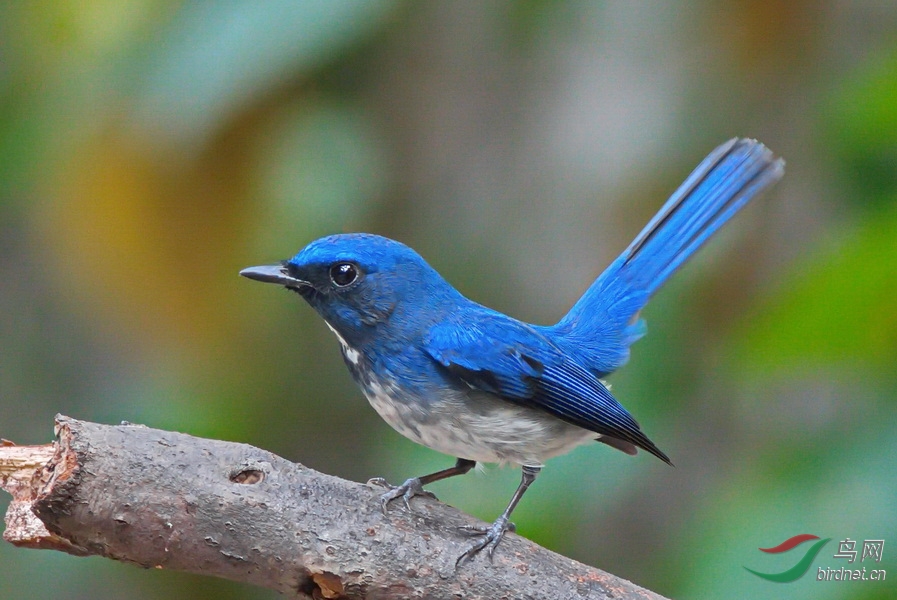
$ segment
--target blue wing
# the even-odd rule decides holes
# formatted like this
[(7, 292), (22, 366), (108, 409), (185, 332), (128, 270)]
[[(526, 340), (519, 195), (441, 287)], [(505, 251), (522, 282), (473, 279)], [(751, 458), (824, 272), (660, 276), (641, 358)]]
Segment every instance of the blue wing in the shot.
[(601, 434), (600, 441), (631, 454), (635, 454), (635, 446), (641, 447), (669, 464), (670, 460), (640, 429), (638, 423), (614, 398), (598, 378), (569, 358), (545, 337), (530, 326), (491, 311), (461, 324), (443, 323), (432, 328), (425, 342), (425, 351), (440, 365), (469, 386), (491, 393), (508, 401), (542, 410), (572, 424)]

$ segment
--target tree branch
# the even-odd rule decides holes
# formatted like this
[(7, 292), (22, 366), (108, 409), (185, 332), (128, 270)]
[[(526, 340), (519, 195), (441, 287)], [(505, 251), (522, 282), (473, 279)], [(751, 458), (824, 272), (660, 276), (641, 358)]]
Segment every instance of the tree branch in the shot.
[(97, 555), (141, 565), (216, 576), (270, 588), (297, 598), (641, 598), (660, 599), (656, 594), (621, 579), (549, 551), (509, 532), (491, 563), (483, 555), (455, 569), (455, 560), (471, 541), (457, 531), (459, 526), (479, 523), (453, 508), (428, 498), (415, 498), (413, 514), (397, 506), (384, 517), (378, 499), (381, 490), (322, 474), (259, 449), (243, 444), (204, 439), (128, 424), (109, 426), (75, 420), (61, 415), (56, 418), (57, 442), (45, 446), (23, 447), (0, 443), (0, 485), (14, 496), (6, 516), (5, 539), (15, 545), (59, 550), (77, 555)]

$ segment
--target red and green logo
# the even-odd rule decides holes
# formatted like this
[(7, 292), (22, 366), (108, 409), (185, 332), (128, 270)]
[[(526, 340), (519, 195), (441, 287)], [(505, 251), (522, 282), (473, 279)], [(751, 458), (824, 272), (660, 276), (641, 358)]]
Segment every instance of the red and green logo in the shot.
[(758, 548), (763, 552), (773, 554), (785, 553), (810, 540), (819, 540), (807, 549), (803, 557), (792, 567), (780, 573), (762, 573), (744, 566), (746, 570), (759, 577), (773, 582), (786, 583), (795, 581), (804, 575), (822, 548), (832, 538), (821, 539), (817, 536), (810, 534), (800, 534), (790, 538), (778, 545), (770, 548)]

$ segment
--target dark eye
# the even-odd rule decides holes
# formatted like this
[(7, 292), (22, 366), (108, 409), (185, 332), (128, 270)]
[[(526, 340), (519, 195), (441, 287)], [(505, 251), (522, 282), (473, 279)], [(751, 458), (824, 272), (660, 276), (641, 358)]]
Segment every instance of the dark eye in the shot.
[(329, 274), (332, 282), (339, 287), (344, 287), (349, 285), (355, 281), (358, 278), (359, 272), (358, 268), (352, 263), (338, 263), (331, 266)]

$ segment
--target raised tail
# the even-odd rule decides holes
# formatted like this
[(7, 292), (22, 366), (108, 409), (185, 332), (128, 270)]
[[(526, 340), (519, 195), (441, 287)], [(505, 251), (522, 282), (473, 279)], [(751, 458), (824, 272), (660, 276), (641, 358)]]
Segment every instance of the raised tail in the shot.
[(653, 294), (702, 245), (754, 196), (780, 179), (784, 172), (784, 162), (757, 140), (735, 138), (721, 145), (708, 155), (675, 192), (627, 248), (598, 278), (558, 324), (544, 329), (550, 336), (582, 358), (582, 362), (599, 376), (610, 372), (627, 362), (630, 344), (644, 335), (645, 329), (637, 314)]

